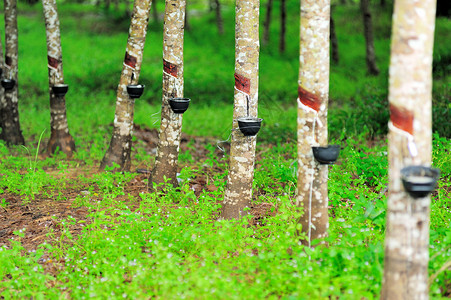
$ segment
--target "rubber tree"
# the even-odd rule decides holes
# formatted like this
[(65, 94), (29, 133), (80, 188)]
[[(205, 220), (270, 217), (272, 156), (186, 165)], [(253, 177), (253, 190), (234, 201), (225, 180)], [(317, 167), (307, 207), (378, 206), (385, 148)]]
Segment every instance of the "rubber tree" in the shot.
[(259, 0), (236, 0), (235, 46), (235, 81), (234, 98), (233, 127), (231, 137), (231, 144), (228, 175), (227, 182), (221, 214), (221, 218), (227, 219), (238, 218), (246, 214), (246, 208), (250, 206), (252, 198), (252, 188), (254, 168), (256, 140), (256, 136), (244, 136), (238, 128), (237, 118), (249, 116), (256, 118), (258, 111), (258, 73), (259, 51)]
[[(6, 102), (5, 98), (4, 89), (0, 87), (0, 128), (3, 128), (3, 114), (2, 110), (6, 107)], [(0, 78), (2, 78), (3, 73), (5, 69), (4, 56), (3, 51), (3, 47), (2, 42), (0, 37)], [(0, 139), (1, 137), (1, 132), (0, 134)]]
[(7, 79), (14, 80), (15, 84), (11, 89), (5, 89), (4, 101), (2, 101), (2, 106), (0, 110), (1, 114), (0, 118), (2, 126), (2, 131), (1, 138), (7, 142), (7, 144), (18, 145), (23, 145), (25, 142), (20, 127), (18, 105), (18, 38), (17, 15), (17, 4), (16, 0), (4, 0), (5, 16), (5, 67), (3, 73), (3, 78)]
[(280, 31), (279, 50), (280, 53), (284, 53), (285, 52), (286, 42), (286, 0), (280, 0), (280, 24), (281, 28)]
[(223, 20), (221, 10), (221, 5), (219, 0), (215, 0), (213, 1), (214, 5), (216, 20), (216, 24), (218, 29), (218, 33), (221, 35), (225, 34), (224, 33)]
[(334, 63), (337, 64), (339, 63), (339, 56), (338, 43), (338, 39), (336, 33), (335, 27), (335, 23), (334, 19), (332, 15), (332, 8), (331, 11), (330, 24), (330, 28), (331, 54), (331, 58)]
[(296, 199), (297, 205), (303, 205), (304, 213), (299, 221), (302, 226), (302, 230), (307, 236), (306, 245), (310, 246), (313, 239), (324, 238), (327, 234), (328, 224), (328, 191), (327, 187), (328, 171), (327, 165), (321, 165), (316, 162), (312, 153), (312, 146), (326, 146), (328, 141), (327, 132), (327, 115), (329, 88), (329, 48), (330, 26), (330, 0), (301, 0), (300, 27), (300, 60), (298, 90), (298, 125), (297, 129), (298, 139), (298, 170), (297, 195)]
[(389, 133), (389, 191), (387, 209), (387, 220), (385, 242), (385, 267), (381, 299), (428, 299), (428, 265), (430, 197), (414, 199), (403, 189), (400, 170), (408, 165), (430, 165), (432, 148), (431, 112), (432, 108), (431, 92), (432, 86), (432, 56), (435, 20), (436, 0), (396, 0), (393, 17), (389, 85), (389, 100), (390, 110)]
[(372, 19), (369, 0), (361, 0), (360, 5), (363, 18), (364, 29), (364, 33), (366, 44), (365, 42), (366, 48), (366, 62), (369, 75), (378, 75), (380, 71), (376, 64), (376, 60), (374, 43), (373, 32)]
[(270, 38), (270, 34), (271, 16), (273, 0), (267, 0), (266, 6), (266, 10), (264, 22), (264, 28), (263, 41), (263, 45), (268, 45)]
[(42, 0), (46, 29), (48, 60), (49, 88), (50, 98), (51, 130), (51, 136), (47, 146), (47, 153), (52, 154), (58, 149), (66, 154), (70, 157), (75, 149), (75, 145), (73, 137), (69, 133), (66, 111), (65, 96), (58, 96), (52, 91), (52, 87), (56, 85), (64, 84), (62, 57), (61, 39), (60, 34), (60, 24), (57, 11), (56, 0)]
[(131, 148), (131, 142), (133, 126), (134, 106), (135, 99), (131, 98), (127, 91), (127, 85), (136, 84), (138, 83), (141, 68), (143, 53), (146, 37), (151, 4), (151, 0), (135, 0), (132, 14), (123, 66), (116, 96), (116, 106), (113, 132), (109, 147), (101, 163), (100, 168), (103, 169), (107, 166), (112, 166), (116, 163), (121, 170), (130, 170)]
[(178, 158), (181, 134), (183, 115), (174, 113), (171, 109), (169, 103), (169, 98), (183, 98), (184, 89), (183, 68), (183, 54), (185, 11), (186, 4), (184, 0), (166, 0), (165, 4), (163, 50), (163, 90), (161, 112), (161, 120), (156, 158), (154, 167), (149, 178), (149, 188), (153, 190), (153, 184), (157, 185), (165, 182), (165, 177), (172, 186), (178, 186), (177, 178)]

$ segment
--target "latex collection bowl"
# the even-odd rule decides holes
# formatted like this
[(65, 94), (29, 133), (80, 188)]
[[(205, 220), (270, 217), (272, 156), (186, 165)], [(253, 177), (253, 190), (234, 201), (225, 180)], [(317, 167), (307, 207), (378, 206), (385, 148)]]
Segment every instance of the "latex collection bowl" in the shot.
[(425, 197), (431, 193), (435, 189), (437, 181), (439, 177), (440, 173), (439, 169), (432, 168), (424, 166), (409, 166), (401, 169), (401, 179), (405, 190), (414, 198), (420, 198)]
[(142, 96), (145, 86), (145, 85), (138, 84), (136, 85), (127, 85), (127, 91), (130, 97), (130, 98), (134, 99), (139, 98)]
[(52, 86), (52, 90), (55, 95), (55, 96), (60, 97), (64, 97), (68, 90), (68, 85), (66, 84), (56, 84)]
[(169, 101), (169, 104), (173, 112), (177, 114), (182, 114), (187, 110), (189, 106), (190, 100), (189, 98), (171, 98), (167, 101)]
[(321, 164), (334, 164), (337, 159), (339, 155), (340, 150), (340, 146), (338, 145), (329, 145), (325, 147), (320, 146), (316, 146), (312, 147), (313, 154), (315, 159)]
[(6, 90), (12, 90), (14, 88), (15, 84), (16, 83), (14, 79), (5, 79), (7, 78), (3, 79), (2, 78), (1, 83), (2, 87)]
[(264, 120), (260, 118), (250, 117), (242, 117), (237, 119), (240, 131), (242, 132), (244, 136), (255, 136), (259, 131), (261, 127), (261, 122)]

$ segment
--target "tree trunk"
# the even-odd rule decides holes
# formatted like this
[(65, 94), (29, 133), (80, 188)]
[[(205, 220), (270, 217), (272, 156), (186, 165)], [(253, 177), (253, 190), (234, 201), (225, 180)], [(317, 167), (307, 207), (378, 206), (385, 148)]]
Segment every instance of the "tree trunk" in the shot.
[(5, 33), (6, 37), (5, 42), (5, 66), (3, 78), (15, 80), (14, 88), (5, 91), (5, 95), (1, 110), (2, 130), (1, 138), (7, 142), (7, 144), (18, 145), (23, 145), (25, 142), (20, 128), (18, 106), (18, 40), (17, 17), (17, 5), (16, 0), (4, 0), (5, 14)]
[(432, 137), (431, 127), (432, 103), (431, 97), (432, 83), (432, 57), (436, 0), (415, 1), (411, 0), (396, 0), (395, 5), (392, 34), (389, 87), (390, 118), (389, 125), (389, 193), (387, 207), (387, 219), (385, 243), (385, 268), (381, 299), (428, 299), (428, 263), (430, 196), (414, 199), (405, 192), (400, 180), (400, 170), (404, 167), (411, 165), (431, 165)]
[(298, 95), (298, 165), (297, 204), (304, 206), (304, 214), (299, 221), (302, 225), (302, 230), (307, 236), (306, 245), (311, 246), (311, 240), (325, 237), (329, 226), (328, 219), (328, 192), (327, 188), (328, 170), (327, 165), (321, 165), (316, 162), (312, 153), (312, 146), (326, 146), (328, 141), (327, 134), (327, 114), (329, 87), (329, 50), (330, 0), (301, 0), (300, 45), (300, 59)]
[(339, 62), (339, 58), (338, 41), (335, 28), (335, 23), (331, 13), (330, 22), (330, 31), (331, 47), (332, 47), (331, 51), (332, 57), (332, 61), (336, 64), (340, 63)]
[(245, 208), (250, 206), (252, 198), (252, 186), (253, 180), (256, 140), (256, 136), (244, 136), (238, 128), (237, 118), (242, 117), (257, 117), (258, 109), (258, 72), (259, 50), (259, 0), (236, 0), (236, 7), (235, 50), (235, 78), (234, 101), (233, 124), (229, 165), (229, 170), (223, 204), (221, 218), (227, 219), (238, 218), (246, 214)]
[(177, 114), (172, 111), (169, 105), (169, 98), (183, 98), (184, 88), (184, 84), (183, 71), (184, 73), (183, 58), (184, 28), (185, 16), (185, 6), (186, 4), (184, 0), (166, 0), (165, 4), (164, 25), (163, 52), (163, 92), (161, 114), (161, 121), (158, 146), (155, 164), (148, 182), (149, 189), (153, 190), (153, 183), (160, 184), (165, 182), (164, 178), (169, 179), (169, 183), (174, 186), (178, 186), (177, 178), (178, 158), (181, 135), (182, 123), (182, 114)]
[(268, 0), (267, 3), (266, 8), (266, 12), (264, 24), (264, 29), (263, 44), (266, 45), (269, 43), (270, 37), (270, 29), (271, 19), (271, 15), (273, 0)]
[(114, 164), (118, 164), (121, 170), (130, 170), (131, 141), (133, 125), (134, 105), (134, 99), (130, 98), (126, 90), (127, 85), (138, 83), (141, 67), (143, 53), (151, 4), (151, 0), (135, 0), (130, 27), (123, 67), (117, 91), (116, 109), (115, 113), (113, 135), (108, 149), (102, 161), (100, 168), (103, 169), (107, 166), (111, 166)]
[(42, 0), (46, 29), (48, 60), (49, 85), (50, 101), (51, 127), (51, 136), (47, 146), (47, 153), (50, 155), (54, 153), (58, 149), (64, 152), (67, 156), (71, 157), (75, 148), (75, 144), (73, 139), (69, 132), (66, 114), (65, 96), (57, 97), (52, 90), (52, 86), (64, 83), (62, 59), (62, 53), (60, 35), (60, 24), (57, 11), (56, 0)]
[(284, 53), (285, 52), (286, 40), (286, 0), (280, 0), (281, 2), (281, 8), (280, 6), (281, 12), (281, 29), (280, 36), (279, 51), (280, 53)]
[(372, 19), (370, 10), (369, 5), (369, 0), (361, 0), (361, 9), (363, 17), (364, 29), (364, 33), (366, 44), (366, 62), (369, 75), (378, 75), (380, 71), (377, 66), (376, 61), (374, 43), (373, 34)]
[(221, 8), (219, 0), (214, 0), (215, 6), (216, 22), (219, 34), (222, 35), (224, 34), (223, 21), (223, 20), (221, 12)]
[[(0, 88), (0, 128), (3, 128), (3, 121), (4, 123), (3, 117), (4, 113), (3, 111), (6, 107), (6, 103), (4, 90), (1, 86)], [(3, 78), (3, 74), (5, 71), (6, 70), (4, 62), (3, 46), (0, 38), (0, 78)], [(2, 138), (2, 134), (0, 131), (0, 138)]]
[(184, 30), (188, 31), (190, 30), (190, 26), (188, 16), (188, 6), (186, 2), (186, 0), (184, 1), (185, 5), (184, 3), (185, 10), (184, 15)]

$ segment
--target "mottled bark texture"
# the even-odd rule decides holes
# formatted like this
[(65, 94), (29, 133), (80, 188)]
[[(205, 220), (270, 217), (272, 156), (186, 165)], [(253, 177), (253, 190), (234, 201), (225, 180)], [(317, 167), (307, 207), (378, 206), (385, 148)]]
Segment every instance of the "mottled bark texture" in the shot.
[(149, 179), (149, 188), (153, 190), (153, 183), (158, 184), (164, 183), (166, 178), (171, 185), (178, 186), (177, 178), (178, 158), (181, 135), (183, 114), (175, 114), (170, 108), (168, 99), (173, 98), (182, 98), (184, 89), (183, 68), (183, 54), (184, 32), (185, 8), (186, 4), (184, 0), (166, 0), (165, 4), (164, 25), (163, 56), (163, 90), (159, 139), (155, 164)]
[[(0, 88), (0, 129), (3, 128), (3, 113), (2, 111), (6, 105), (4, 90), (1, 86)], [(5, 71), (4, 57), (3, 50), (3, 46), (0, 38), (0, 78), (3, 78), (3, 74)], [(1, 137), (2, 133), (0, 131), (0, 139)]]
[(244, 136), (241, 132), (238, 127), (237, 119), (245, 116), (257, 117), (258, 109), (258, 73), (259, 51), (259, 0), (236, 0), (236, 7), (235, 40), (235, 82), (234, 99), (233, 128), (231, 138), (231, 145), (228, 176), (222, 209), (221, 218), (227, 219), (238, 218), (246, 214), (245, 208), (250, 206), (252, 198), (252, 187), (254, 171), (254, 167), (256, 140), (256, 136)]
[(263, 44), (266, 45), (269, 43), (270, 37), (270, 29), (271, 19), (271, 15), (273, 0), (267, 0), (266, 9), (266, 11), (264, 25)]
[(432, 142), (431, 121), (432, 58), (435, 18), (436, 0), (396, 0), (393, 18), (389, 86), (389, 99), (391, 116), (389, 123), (389, 190), (385, 244), (385, 263), (384, 276), (381, 299), (428, 299), (428, 261), (430, 196), (413, 200), (404, 190), (400, 176), (400, 170), (404, 167), (411, 165), (431, 165)]
[(369, 0), (361, 0), (360, 4), (363, 17), (364, 30), (364, 34), (366, 43), (366, 62), (369, 74), (374, 75), (378, 75), (380, 71), (376, 63), (375, 49), (374, 45), (373, 30), (371, 13), (369, 5)]
[(117, 91), (116, 109), (115, 113), (113, 135), (108, 149), (101, 163), (100, 169), (103, 169), (107, 166), (111, 166), (115, 163), (119, 166), (121, 170), (130, 170), (131, 141), (133, 125), (134, 107), (134, 99), (130, 98), (126, 89), (127, 85), (138, 83), (141, 67), (143, 54), (143, 50), (145, 42), (151, 4), (151, 0), (135, 0), (133, 10), (122, 71)]
[(327, 146), (328, 139), (327, 134), (327, 114), (329, 87), (329, 72), (330, 0), (301, 0), (300, 33), (300, 58), (298, 98), (298, 177), (296, 203), (304, 207), (304, 213), (299, 221), (302, 225), (302, 230), (307, 236), (306, 245), (311, 246), (311, 240), (325, 237), (329, 226), (328, 219), (328, 192), (327, 188), (328, 166), (318, 164), (313, 157), (312, 146)]
[(48, 60), (49, 86), (50, 102), (51, 128), (51, 136), (47, 146), (47, 152), (50, 156), (58, 149), (63, 152), (70, 158), (75, 150), (75, 145), (73, 137), (69, 133), (67, 118), (66, 113), (65, 96), (56, 96), (52, 90), (52, 86), (64, 83), (62, 59), (62, 54), (60, 32), (60, 24), (57, 11), (56, 0), (42, 0), (46, 29)]
[(9, 90), (5, 90), (5, 94), (4, 101), (1, 102), (0, 116), (2, 128), (1, 138), (7, 142), (7, 144), (18, 145), (23, 145), (25, 142), (20, 128), (18, 106), (18, 39), (17, 16), (17, 5), (16, 0), (4, 0), (5, 14), (5, 58), (5, 65), (3, 78), (16, 80), (13, 88)]

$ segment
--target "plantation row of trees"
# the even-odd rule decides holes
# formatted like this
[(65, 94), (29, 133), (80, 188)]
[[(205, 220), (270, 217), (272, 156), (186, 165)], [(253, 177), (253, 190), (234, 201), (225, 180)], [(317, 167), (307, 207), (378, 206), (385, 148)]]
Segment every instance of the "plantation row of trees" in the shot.
[[(427, 270), (430, 196), (425, 196), (415, 200), (401, 186), (401, 169), (410, 165), (430, 166), (431, 162), (431, 123), (432, 49), (436, 0), (415, 1), (411, 0), (398, 0), (395, 4), (393, 20), (389, 97), (391, 115), (389, 125), (390, 194), (388, 203), (384, 284), (382, 294), (382, 299), (422, 299), (428, 297)], [(316, 158), (312, 149), (316, 147), (329, 147), (327, 133), (327, 115), (329, 96), (329, 57), (331, 29), (330, 15), (331, 5), (330, 0), (301, 0), (301, 7), (298, 97), (298, 160), (297, 203), (305, 212), (299, 221), (304, 244), (313, 247), (312, 241), (326, 236), (328, 227), (328, 163)], [(252, 204), (252, 186), (257, 138), (255, 134), (249, 135), (240, 131), (239, 120), (244, 118), (258, 122), (258, 89), (259, 35), (259, 0), (237, 0), (235, 32), (235, 78), (233, 124), (228, 176), (221, 215), (224, 219), (241, 218)], [(166, 0), (164, 19), (163, 66), (163, 91), (160, 132), (155, 164), (149, 178), (149, 191), (165, 183), (177, 186), (178, 158), (183, 116), (170, 108), (169, 100), (183, 98), (183, 45), (187, 3), (183, 0)], [(112, 166), (118, 171), (128, 171), (130, 167), (134, 106), (135, 99), (126, 87), (138, 87), (151, 4), (151, 0), (135, 0), (121, 75), (117, 90), (113, 134), (100, 168)], [(58, 15), (55, 0), (43, 0), (47, 36), (51, 126), (52, 132), (47, 148), (48, 153), (54, 153), (58, 148), (70, 157), (76, 149), (67, 124), (64, 95), (68, 87), (64, 84)], [(24, 144), (18, 118), (17, 41), (17, 13), (15, 0), (5, 0), (5, 29), (6, 33), (4, 71), (12, 87), (6, 87), (7, 81), (2, 82), (6, 90), (1, 95), (2, 137), (8, 144)], [(379, 72), (375, 63), (368, 0), (361, 0), (361, 6), (366, 30), (368, 71), (373, 75)]]

